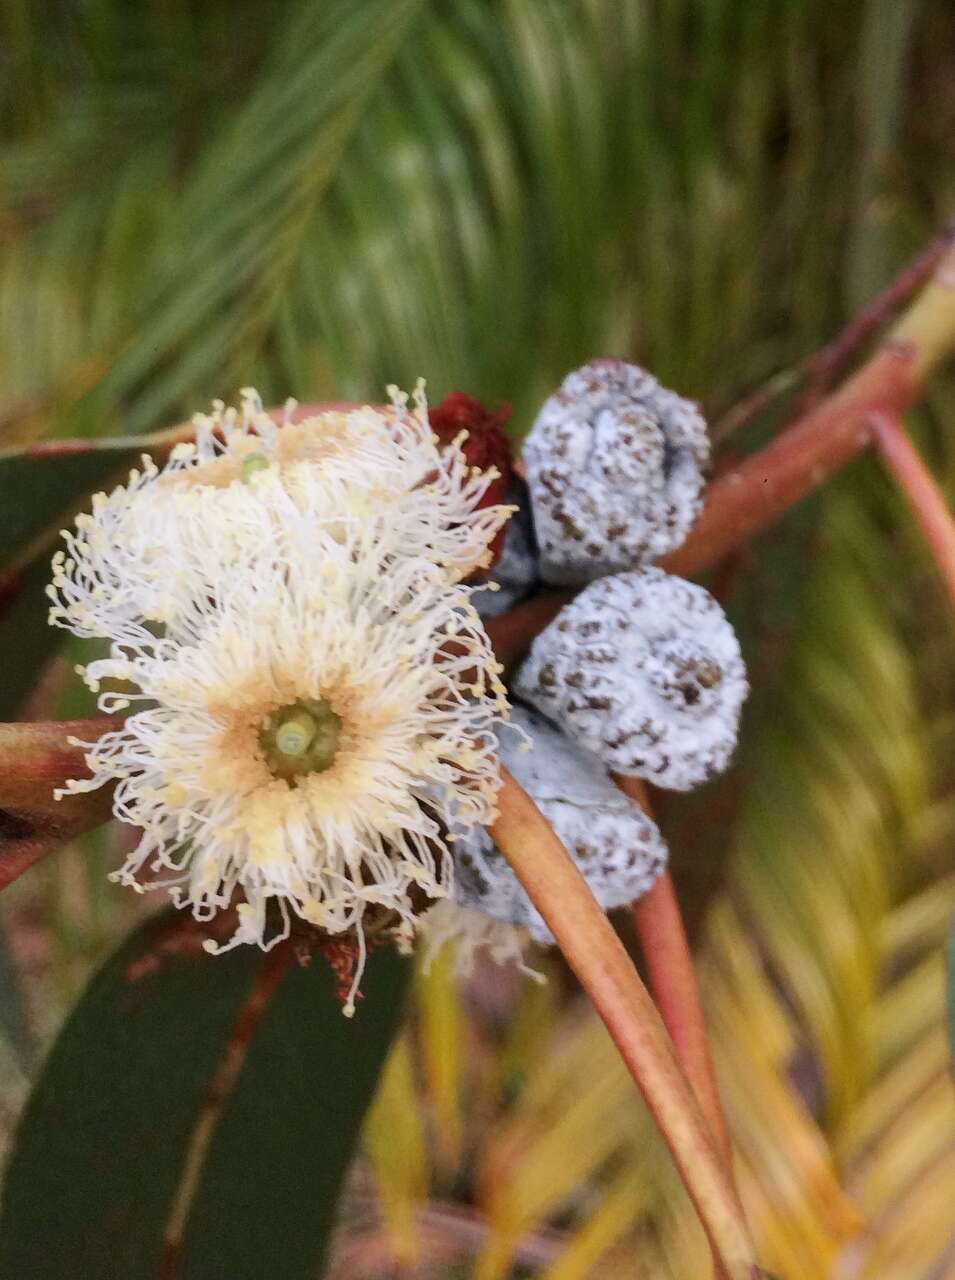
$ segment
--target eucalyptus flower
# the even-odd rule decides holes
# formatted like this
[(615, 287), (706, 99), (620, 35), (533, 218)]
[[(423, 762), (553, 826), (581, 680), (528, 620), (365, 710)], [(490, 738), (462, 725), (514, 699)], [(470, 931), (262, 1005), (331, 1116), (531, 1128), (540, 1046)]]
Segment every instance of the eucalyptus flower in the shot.
[(109, 638), (109, 656), (89, 663), (82, 673), (106, 712), (134, 710), (115, 730), (84, 746), (92, 778), (68, 782), (67, 793), (115, 783), (114, 813), (143, 834), (115, 878), (135, 888), (163, 887), (199, 920), (208, 920), (238, 899), (239, 928), (221, 950), (246, 942), (267, 948), (288, 935), (294, 917), (334, 934), (353, 931), (363, 956), (365, 916), (371, 911), (405, 941), (412, 937), (423, 902), (447, 895), (451, 882), (450, 841), (494, 817), (498, 778), (496, 730), (509, 713), (499, 668), (463, 578), (483, 564), (510, 508), (479, 505), (495, 474), (470, 467), (457, 442), (439, 451), (419, 389), (413, 412), (397, 394), (391, 410), (326, 413), (277, 428), (250, 392), (241, 415), (217, 406), (211, 418), (198, 420), (196, 444), (177, 447), (163, 469), (148, 460), (126, 486), (98, 498), (54, 563), (53, 621), (79, 634)]
[(64, 530), (65, 549), (54, 556), (50, 621), (80, 636), (148, 642), (158, 627), (174, 626), (182, 609), (203, 593), (215, 595), (224, 565), (250, 563), (265, 545), (276, 559), (285, 543), (289, 557), (299, 556), (313, 524), (340, 541), (356, 538), (378, 540), (382, 556), (422, 554), (464, 577), (491, 564), (489, 546), (500, 531), (510, 508), (487, 504), (488, 490), (500, 482), (497, 470), (472, 467), (463, 451), (464, 432), (441, 448), (429, 427), (423, 389), (419, 385), (412, 412), (405, 397), (393, 388), (391, 410), (330, 411), (295, 421), (296, 401), (287, 401), (281, 426), (265, 411), (255, 390), (243, 390), (240, 411), (215, 401), (212, 413), (193, 417), (195, 439), (176, 444), (162, 469), (147, 455), (125, 485), (93, 496), (92, 511), (76, 517), (75, 531)]

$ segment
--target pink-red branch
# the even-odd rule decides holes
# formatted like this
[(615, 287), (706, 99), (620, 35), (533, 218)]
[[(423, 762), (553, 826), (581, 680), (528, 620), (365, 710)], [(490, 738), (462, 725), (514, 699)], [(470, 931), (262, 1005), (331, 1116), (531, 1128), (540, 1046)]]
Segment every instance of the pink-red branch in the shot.
[(871, 436), (865, 419), (874, 411), (902, 412), (917, 397), (929, 373), (955, 346), (955, 249), (950, 248), (937, 265), (934, 275), (892, 331), (863, 366), (828, 399), (782, 433), (765, 448), (716, 480), (709, 488), (705, 508), (687, 541), (661, 563), (666, 570), (688, 577), (710, 567), (754, 537), (797, 501), (801, 500), (869, 444)]
[(807, 385), (792, 417), (800, 417), (816, 404), (831, 387), (841, 373), (897, 311), (910, 301), (936, 270), (955, 240), (955, 221), (951, 221), (918, 256), (904, 267), (893, 280), (854, 316), (833, 340), (807, 358), (801, 366), (800, 372)]
[(727, 1173), (732, 1171), (732, 1152), (711, 1057), (691, 953), (671, 874), (665, 870), (647, 893), (633, 904), (632, 911), (635, 928), (645, 957), (651, 990), (680, 1062), (693, 1088)]
[(894, 414), (876, 412), (869, 416), (868, 423), (877, 452), (905, 499), (921, 530), (951, 603), (955, 609), (955, 523), (939, 487)]
[(757, 418), (784, 393), (797, 386), (804, 387), (789, 416), (789, 421), (804, 417), (834, 385), (838, 377), (889, 320), (907, 303), (932, 275), (955, 240), (955, 220), (952, 220), (917, 257), (905, 265), (895, 278), (861, 309), (832, 340), (791, 368), (781, 370), (734, 404), (717, 422), (712, 433), (713, 441), (721, 441)]
[[(649, 891), (632, 905), (633, 922), (645, 958), (650, 987), (664, 1024), (673, 1042), (677, 1057), (695, 1093), (728, 1177), (732, 1179), (732, 1151), (711, 1056), (693, 959), (670, 870), (664, 870)], [(651, 816), (647, 788), (641, 780), (614, 774), (616, 785)]]
[(660, 1016), (627, 954), (581, 874), (525, 790), (502, 767), (498, 799), (500, 814), (490, 833), (554, 935), (556, 941), (604, 1023), (642, 1094), (670, 1151), (709, 1238), (715, 1258), (730, 1280), (750, 1280), (757, 1275), (753, 1250), (739, 1201), (717, 1154), (711, 1134), (677, 1060)]

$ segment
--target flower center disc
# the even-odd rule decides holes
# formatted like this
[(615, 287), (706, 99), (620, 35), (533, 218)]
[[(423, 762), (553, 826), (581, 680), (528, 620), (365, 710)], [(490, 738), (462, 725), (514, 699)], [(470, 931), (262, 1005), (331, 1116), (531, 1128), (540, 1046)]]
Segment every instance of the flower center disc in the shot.
[(275, 777), (290, 780), (303, 775), (325, 771), (333, 764), (339, 743), (341, 721), (326, 701), (304, 699), (280, 708), (267, 717), (259, 731), (259, 742), (268, 767)]

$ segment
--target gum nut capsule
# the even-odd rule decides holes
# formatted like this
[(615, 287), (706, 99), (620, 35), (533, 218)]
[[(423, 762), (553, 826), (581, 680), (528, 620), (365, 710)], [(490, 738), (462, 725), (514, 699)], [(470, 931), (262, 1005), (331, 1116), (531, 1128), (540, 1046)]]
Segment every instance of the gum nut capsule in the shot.
[(516, 508), (502, 531), (503, 544), (497, 563), (477, 581), (497, 583), (497, 591), (486, 588), (476, 591), (472, 597), (473, 604), (482, 618), (495, 617), (507, 611), (531, 592), (538, 580), (538, 557), (526, 483), (514, 475), (509, 486), (505, 501)]
[(620, 360), (595, 360), (566, 376), (559, 390), (546, 401), (522, 447), (540, 552), (542, 578), (553, 585), (578, 585), (658, 559), (684, 541), (700, 510), (709, 449), (705, 421), (694, 404), (662, 386), (646, 371)]
[[(638, 805), (616, 788), (603, 766), (534, 710), (514, 705), (510, 721), (529, 736), (531, 749), (505, 728), (499, 734), (499, 758), (541, 809), (605, 910), (628, 904), (647, 892), (667, 863), (667, 848), (657, 827)], [(553, 943), (551, 932), (484, 828), (473, 828), (454, 844), (455, 871), (452, 898), (460, 905), (500, 921), (526, 927), (537, 942)]]
[(737, 637), (717, 602), (701, 587), (651, 567), (598, 580), (581, 592), (536, 639), (514, 684), (515, 693), (539, 709), (614, 772), (643, 778), (663, 788), (685, 791), (717, 775), (727, 767), (736, 745), (740, 709), (749, 689)]

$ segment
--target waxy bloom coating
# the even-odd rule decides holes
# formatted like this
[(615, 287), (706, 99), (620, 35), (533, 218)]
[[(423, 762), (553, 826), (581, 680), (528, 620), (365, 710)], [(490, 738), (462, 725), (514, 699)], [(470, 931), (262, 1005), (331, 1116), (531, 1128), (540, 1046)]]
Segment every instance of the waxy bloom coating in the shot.
[(615, 772), (643, 778), (663, 788), (686, 790), (716, 776), (726, 768), (736, 745), (739, 715), (748, 687), (738, 641), (718, 603), (702, 588), (652, 567), (597, 580), (580, 593), (536, 639), (515, 683), (515, 692), (538, 708)]
[[(500, 733), (499, 758), (543, 812), (604, 910), (626, 905), (646, 893), (666, 865), (667, 849), (658, 828), (640, 807), (613, 784), (604, 766), (533, 710), (516, 705), (512, 709), (511, 723), (526, 733), (528, 742), (520, 740), (512, 729), (506, 728)], [(540, 943), (553, 944), (553, 936), (512, 870), (485, 830), (474, 828), (454, 843), (455, 878), (452, 899), (457, 905), (496, 921), (523, 927)], [(478, 944), (501, 947), (500, 931), (486, 930), (477, 922)], [(445, 903), (436, 910), (440, 920), (448, 915)], [(466, 939), (467, 930), (462, 925), (457, 931)]]
[[(515, 477), (507, 492), (507, 497), (512, 506), (513, 513), (498, 540), (501, 548), (495, 565), (474, 582), (479, 588), (474, 595), (474, 604), (482, 618), (497, 617), (509, 610), (531, 593), (538, 581), (538, 559), (532, 519), (525, 484)], [(489, 581), (494, 584), (495, 589), (481, 584)]]
[(86, 682), (122, 681), (122, 690), (100, 695), (106, 712), (140, 705), (116, 730), (85, 746), (92, 778), (67, 784), (74, 793), (115, 781), (115, 814), (144, 832), (116, 878), (137, 888), (163, 886), (199, 919), (209, 919), (239, 894), (239, 928), (231, 942), (270, 945), (289, 933), (291, 915), (335, 933), (353, 929), (361, 945), (363, 917), (373, 907), (388, 910), (405, 938), (415, 929), (420, 896), (441, 897), (451, 886), (448, 836), (494, 820), (497, 780), (496, 729), (508, 711), (496, 661), (463, 579), (484, 563), (509, 508), (479, 506), (493, 475), (472, 469), (456, 445), (439, 452), (419, 393), (413, 413), (399, 396), (391, 412), (330, 413), (276, 428), (250, 396), (241, 415), (221, 410), (198, 422), (197, 445), (180, 446), (162, 471), (148, 460), (129, 486), (98, 497), (54, 563), (52, 620), (78, 633), (111, 638), (110, 656), (86, 667)]
[(576, 585), (657, 559), (682, 543), (701, 509), (704, 471), (710, 455), (705, 422), (693, 403), (666, 389), (642, 369), (618, 360), (596, 360), (567, 375), (559, 390), (546, 401), (524, 443), (523, 452), (541, 558), (541, 577), (554, 585)]

